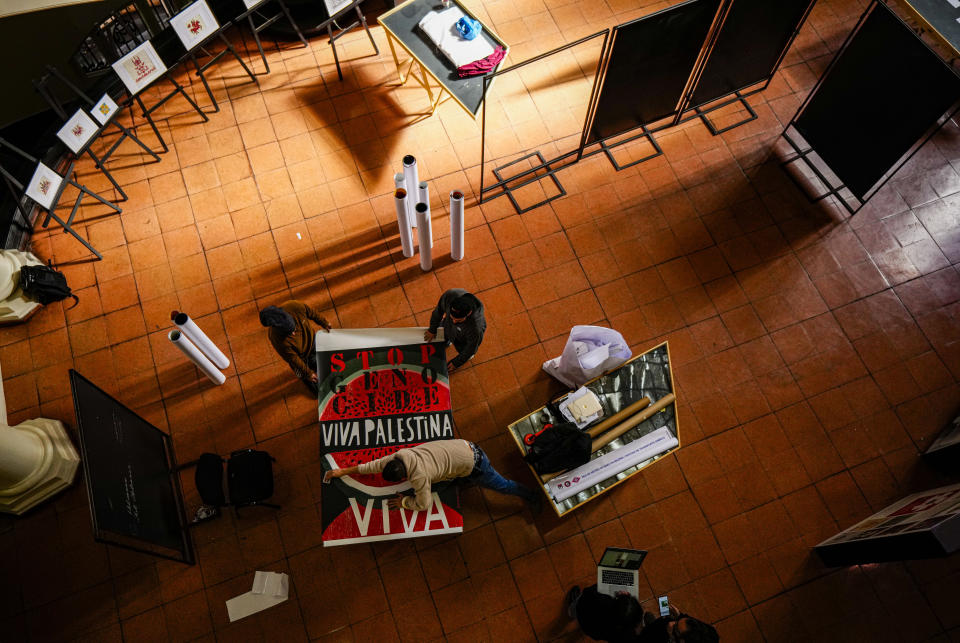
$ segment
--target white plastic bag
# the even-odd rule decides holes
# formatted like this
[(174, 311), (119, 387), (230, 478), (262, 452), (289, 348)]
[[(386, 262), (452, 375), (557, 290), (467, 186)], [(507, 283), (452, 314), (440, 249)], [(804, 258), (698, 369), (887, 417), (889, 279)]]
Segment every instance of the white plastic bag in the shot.
[(627, 361), (632, 355), (629, 345), (618, 331), (603, 327), (584, 325), (579, 325), (572, 328), (563, 352), (560, 356), (544, 362), (543, 370), (571, 388), (576, 388), (593, 378)]

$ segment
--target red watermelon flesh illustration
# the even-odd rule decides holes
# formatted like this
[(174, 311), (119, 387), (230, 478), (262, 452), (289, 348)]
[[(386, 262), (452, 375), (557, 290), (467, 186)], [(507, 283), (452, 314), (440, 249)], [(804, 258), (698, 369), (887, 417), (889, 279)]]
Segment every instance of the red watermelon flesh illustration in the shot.
[[(330, 468), (344, 468), (357, 465), (390, 455), (402, 448), (416, 446), (421, 443), (414, 444), (395, 445), (346, 451), (332, 452), (324, 455)], [(396, 483), (386, 481), (380, 474), (356, 474), (339, 478), (343, 483), (357, 490), (372, 496), (392, 495), (411, 487), (407, 481)]]
[(430, 384), (425, 382), (420, 369), (400, 369), (407, 375), (405, 384), (390, 368), (358, 372), (350, 381), (340, 384), (343, 390), (327, 397), (320, 418), (321, 422), (404, 414), (415, 414), (448, 411), (451, 407), (449, 386), (440, 380)]

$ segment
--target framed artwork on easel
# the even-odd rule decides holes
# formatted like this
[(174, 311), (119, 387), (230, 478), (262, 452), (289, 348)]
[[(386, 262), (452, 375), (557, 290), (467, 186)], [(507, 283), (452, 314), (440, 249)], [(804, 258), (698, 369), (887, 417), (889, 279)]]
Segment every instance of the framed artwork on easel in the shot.
[(132, 96), (137, 94), (162, 76), (168, 69), (150, 41), (148, 40), (115, 62), (111, 65)]
[(346, 8), (352, 4), (353, 0), (324, 0), (324, 4), (331, 18), (335, 16)]
[(206, 0), (196, 0), (170, 19), (170, 24), (188, 52), (216, 33), (220, 27)]
[(78, 109), (66, 122), (63, 126), (57, 133), (57, 137), (75, 154), (79, 154), (89, 143), (99, 130), (98, 125), (82, 109)]

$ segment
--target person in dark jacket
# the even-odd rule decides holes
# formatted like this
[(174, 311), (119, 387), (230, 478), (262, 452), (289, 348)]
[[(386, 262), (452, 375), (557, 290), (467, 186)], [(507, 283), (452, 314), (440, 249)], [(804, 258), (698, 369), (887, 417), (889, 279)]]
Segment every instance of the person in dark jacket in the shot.
[(719, 635), (714, 627), (680, 612), (672, 605), (668, 616), (657, 618), (651, 613), (645, 612), (639, 602), (627, 592), (618, 592), (616, 596), (610, 596), (599, 592), (594, 584), (582, 590), (576, 585), (568, 592), (566, 600), (568, 615), (577, 620), (582, 631), (592, 639), (614, 643), (719, 643)]
[(260, 311), (259, 317), (262, 325), (269, 328), (268, 337), (275, 350), (288, 364), (293, 372), (308, 388), (314, 395), (318, 394), (318, 381), (316, 370), (315, 336), (318, 324), (326, 333), (331, 329), (326, 319), (314, 308), (300, 301), (290, 299), (279, 306), (269, 306)]
[(482, 341), (486, 327), (483, 305), (478, 298), (463, 289), (454, 288), (444, 292), (431, 316), (429, 328), (424, 334), (424, 340), (428, 342), (433, 340), (436, 336), (438, 328), (443, 327), (446, 344), (452, 344), (459, 354), (447, 363), (450, 371), (461, 366), (475, 355)]

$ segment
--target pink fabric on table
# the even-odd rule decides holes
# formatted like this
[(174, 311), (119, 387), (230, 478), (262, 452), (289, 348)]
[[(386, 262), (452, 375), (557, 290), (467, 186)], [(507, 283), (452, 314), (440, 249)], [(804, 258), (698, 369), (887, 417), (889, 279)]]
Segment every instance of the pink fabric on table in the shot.
[(460, 78), (486, 74), (495, 69), (498, 64), (502, 61), (506, 53), (506, 49), (501, 46), (497, 46), (494, 52), (488, 56), (484, 58), (459, 67), (457, 71)]

